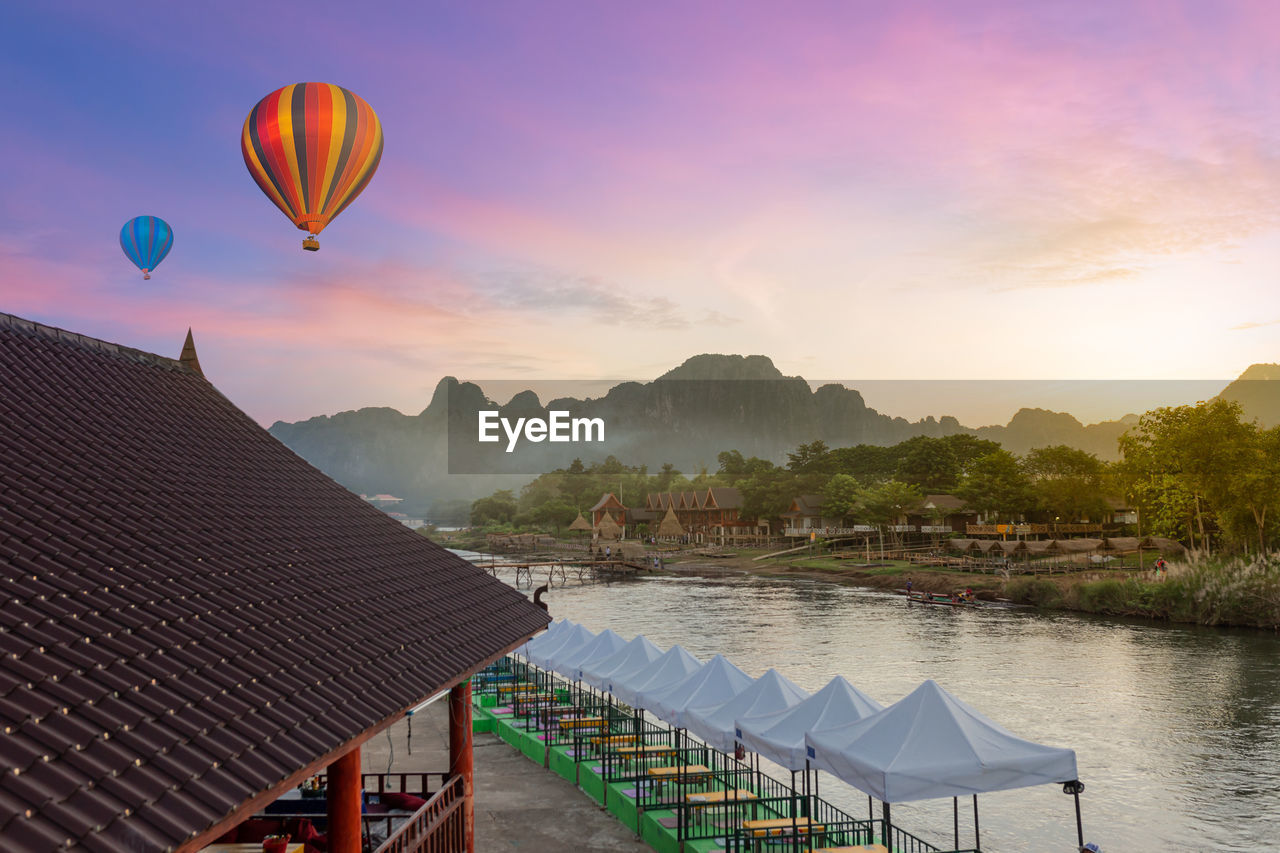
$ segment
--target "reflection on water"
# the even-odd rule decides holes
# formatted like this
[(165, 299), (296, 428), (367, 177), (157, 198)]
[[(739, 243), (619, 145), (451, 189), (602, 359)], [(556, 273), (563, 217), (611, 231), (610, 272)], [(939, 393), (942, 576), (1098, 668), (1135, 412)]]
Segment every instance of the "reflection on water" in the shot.
[[(1280, 834), (1280, 638), (1265, 633), (1177, 627), (1023, 610), (969, 610), (906, 604), (900, 596), (827, 584), (761, 579), (652, 578), (633, 582), (555, 588), (545, 597), (553, 616), (573, 619), (596, 631), (609, 627), (627, 638), (641, 632), (663, 648), (678, 643), (702, 659), (721, 652), (752, 676), (774, 667), (808, 690), (817, 690), (838, 673), (884, 704), (898, 700), (929, 677), (1020, 737), (1076, 749), (1080, 774), (1087, 787), (1082, 799), (1086, 838), (1108, 851), (1269, 850)], [(984, 851), (1071, 851), (1076, 840), (1072, 799), (1053, 785), (981, 796), (978, 805)], [(941, 801), (894, 805), (895, 822), (938, 845), (952, 842), (952, 803)], [(867, 813), (866, 796), (823, 774), (821, 795), (856, 815)], [(973, 843), (972, 801), (961, 801), (961, 844)]]

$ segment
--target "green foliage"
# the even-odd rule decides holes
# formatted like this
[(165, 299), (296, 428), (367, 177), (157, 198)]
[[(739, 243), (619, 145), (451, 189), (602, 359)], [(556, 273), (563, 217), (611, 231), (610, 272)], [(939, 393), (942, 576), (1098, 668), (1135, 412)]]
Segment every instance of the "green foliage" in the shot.
[(956, 493), (972, 508), (986, 515), (1004, 518), (1012, 518), (1023, 515), (1034, 505), (1034, 495), (1030, 481), (1014, 455), (1004, 450), (999, 450), (974, 460)]
[(822, 493), (824, 498), (823, 512), (827, 517), (839, 519), (851, 515), (861, 503), (863, 490), (858, 481), (852, 476), (845, 474), (835, 474), (827, 483)]
[(1111, 614), (1123, 614), (1131, 612), (1135, 590), (1130, 582), (1112, 579), (1080, 584), (1075, 588), (1076, 608), (1089, 612)]
[(828, 468), (828, 458), (829, 450), (826, 444), (820, 440), (816, 440), (810, 443), (799, 445), (795, 451), (787, 454), (788, 458), (788, 467), (791, 471), (799, 473), (818, 472), (825, 472)]
[(1028, 453), (1022, 464), (1032, 483), (1036, 507), (1047, 515), (1068, 522), (1088, 519), (1096, 522), (1106, 517), (1108, 509), (1104, 484), (1107, 472), (1107, 465), (1091, 453), (1063, 445), (1034, 449)]
[(493, 523), (508, 524), (512, 522), (517, 512), (517, 506), (512, 490), (500, 490), (488, 497), (479, 499), (472, 504), (470, 519), (472, 526), (485, 526)]
[(1243, 421), (1239, 404), (1220, 399), (1191, 406), (1160, 408), (1142, 415), (1139, 424), (1119, 439), (1123, 460), (1118, 467), (1119, 479), (1142, 512), (1144, 522), (1159, 534), (1177, 537), (1206, 552), (1223, 543), (1240, 552), (1255, 544), (1259, 553), (1274, 543), (1276, 515), (1280, 513), (1280, 427), (1264, 431), (1257, 424)]
[(860, 509), (858, 513), (859, 517), (875, 524), (891, 524), (897, 521), (920, 502), (923, 495), (918, 487), (895, 480), (891, 480), (862, 489), (859, 497)]
[(901, 443), (894, 449), (900, 452), (896, 479), (919, 487), (926, 492), (949, 492), (957, 485), (960, 475), (960, 466), (952, 449), (945, 440), (921, 436)]
[(1021, 577), (1011, 580), (1008, 584), (1005, 591), (1008, 598), (1014, 602), (1044, 608), (1056, 608), (1062, 606), (1062, 595), (1057, 585), (1050, 581), (1043, 579), (1031, 577)]

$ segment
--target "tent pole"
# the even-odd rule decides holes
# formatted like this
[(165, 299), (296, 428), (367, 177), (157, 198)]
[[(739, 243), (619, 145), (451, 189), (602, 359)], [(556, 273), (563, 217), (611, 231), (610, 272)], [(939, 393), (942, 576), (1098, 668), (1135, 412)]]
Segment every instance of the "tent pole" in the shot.
[(976, 793), (973, 796), (974, 815), (975, 829), (975, 849), (981, 850), (979, 829), (978, 806), (978, 799)]
[(1078, 840), (1079, 847), (1084, 847), (1081, 813), (1079, 795), (1079, 788), (1077, 787), (1073, 791), (1077, 826)]
[(888, 853), (892, 853), (893, 849), (893, 843), (891, 829), (891, 811), (889, 803), (886, 801), (882, 803), (883, 827), (883, 842)]
[(953, 813), (954, 835), (954, 843), (955, 849), (959, 850), (958, 815), (958, 796), (953, 798)]
[(792, 797), (790, 807), (792, 822), (792, 842), (791, 846), (793, 853), (798, 853), (799, 849), (799, 839), (796, 825), (798, 809), (798, 801), (795, 783), (795, 771), (791, 770), (791, 793)]

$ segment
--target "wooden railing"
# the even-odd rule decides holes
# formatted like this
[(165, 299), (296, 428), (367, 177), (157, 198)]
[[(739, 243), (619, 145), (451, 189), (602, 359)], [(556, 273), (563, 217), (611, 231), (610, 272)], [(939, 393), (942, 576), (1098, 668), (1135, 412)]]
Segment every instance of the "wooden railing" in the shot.
[(464, 809), (464, 789), (462, 776), (454, 776), (419, 809), (408, 818), (391, 837), (378, 847), (376, 853), (466, 853), (467, 843)]

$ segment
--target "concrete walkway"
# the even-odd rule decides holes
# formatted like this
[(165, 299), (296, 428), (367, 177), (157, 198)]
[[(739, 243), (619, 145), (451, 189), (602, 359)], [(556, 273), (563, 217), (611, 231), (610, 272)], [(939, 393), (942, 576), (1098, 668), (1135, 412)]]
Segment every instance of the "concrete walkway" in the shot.
[[(652, 850), (572, 783), (534, 763), (490, 732), (474, 734), (475, 828), (477, 853), (509, 850), (532, 851), (647, 851)], [(446, 696), (412, 718), (412, 742), (409, 720), (400, 721), (365, 745), (361, 752), (364, 773), (415, 771), (448, 771), (448, 701)]]

